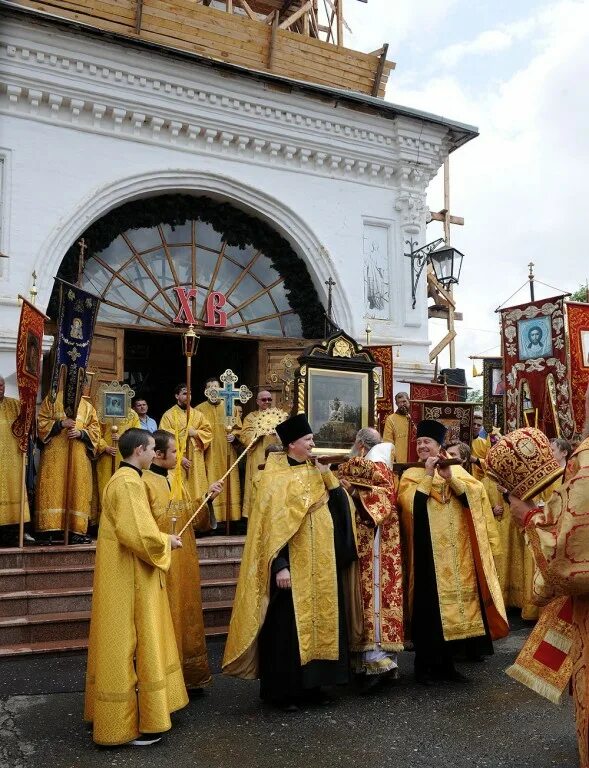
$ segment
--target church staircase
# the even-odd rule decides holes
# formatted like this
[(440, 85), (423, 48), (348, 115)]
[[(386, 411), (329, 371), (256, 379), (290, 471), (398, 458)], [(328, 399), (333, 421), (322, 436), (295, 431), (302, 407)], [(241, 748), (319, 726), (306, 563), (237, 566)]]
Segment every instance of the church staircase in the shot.
[[(87, 649), (95, 555), (95, 545), (84, 546), (68, 546), (28, 547), (24, 549), (0, 549), (0, 657), (83, 650)], [(205, 631), (208, 639), (223, 639), (227, 632), (243, 548), (244, 537), (209, 537), (198, 540)]]

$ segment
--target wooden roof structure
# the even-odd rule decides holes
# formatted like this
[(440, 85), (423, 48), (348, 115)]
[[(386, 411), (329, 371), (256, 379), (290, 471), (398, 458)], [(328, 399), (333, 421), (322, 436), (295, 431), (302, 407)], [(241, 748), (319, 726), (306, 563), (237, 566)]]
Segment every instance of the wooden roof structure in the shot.
[(396, 65), (386, 60), (388, 44), (371, 53), (363, 53), (344, 47), (344, 30), (348, 28), (343, 15), (343, 0), (15, 0), (11, 5), (37, 10), (49, 15), (83, 23), (97, 29), (152, 43), (167, 49), (177, 49), (260, 72), (267, 72), (292, 79), (379, 97), (383, 97), (390, 72)]

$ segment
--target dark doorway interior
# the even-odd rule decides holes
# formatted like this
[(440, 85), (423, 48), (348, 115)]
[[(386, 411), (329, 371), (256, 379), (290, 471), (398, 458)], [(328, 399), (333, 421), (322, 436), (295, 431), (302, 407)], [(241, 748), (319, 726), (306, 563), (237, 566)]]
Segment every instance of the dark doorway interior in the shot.
[[(178, 334), (125, 330), (125, 345), (124, 380), (138, 395), (147, 399), (150, 415), (159, 422), (162, 413), (175, 403), (174, 390), (178, 383), (184, 382), (186, 374), (185, 359), (182, 354), (181, 338)], [(211, 376), (219, 376), (228, 368), (232, 369), (239, 378), (238, 385), (247, 384), (255, 395), (258, 379), (258, 341), (203, 335), (200, 340), (198, 351), (192, 362), (192, 402), (194, 406), (204, 399), (205, 380)]]

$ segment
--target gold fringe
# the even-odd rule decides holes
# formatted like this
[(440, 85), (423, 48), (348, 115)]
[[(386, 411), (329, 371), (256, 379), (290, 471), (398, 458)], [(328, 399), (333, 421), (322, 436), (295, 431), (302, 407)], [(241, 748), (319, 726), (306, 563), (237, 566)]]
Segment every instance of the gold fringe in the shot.
[(572, 638), (568, 637), (553, 629), (548, 629), (543, 640), (546, 642), (563, 652), (563, 653), (568, 654), (572, 645)]
[(505, 673), (513, 679), (519, 682), (556, 705), (560, 705), (563, 691), (559, 691), (556, 687), (548, 683), (516, 663), (505, 670)]

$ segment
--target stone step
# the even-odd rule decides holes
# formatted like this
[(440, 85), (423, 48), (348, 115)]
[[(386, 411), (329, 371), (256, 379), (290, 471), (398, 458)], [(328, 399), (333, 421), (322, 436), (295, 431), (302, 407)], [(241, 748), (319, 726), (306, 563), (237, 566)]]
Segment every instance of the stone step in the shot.
[(48, 589), (26, 590), (0, 594), (0, 617), (31, 615), (46, 613), (60, 613), (72, 611), (85, 611), (90, 610), (92, 590), (91, 586), (82, 588), (60, 589)]
[(226, 537), (218, 536), (220, 537), (207, 537), (197, 539), (197, 544), (200, 563), (209, 559), (230, 558), (237, 558), (241, 559), (245, 540), (244, 536)]
[(16, 643), (32, 643), (45, 641), (74, 640), (82, 640), (87, 638), (89, 630), (90, 611), (73, 611), (66, 613), (48, 613), (23, 616), (13, 616), (0, 618), (0, 648), (12, 645)]
[(203, 603), (203, 614), (205, 629), (217, 626), (228, 626), (230, 621), (232, 606), (232, 600), (222, 600)]
[(24, 568), (17, 568), (0, 570), (0, 593), (13, 592), (24, 590), (62, 587), (67, 588), (92, 586), (94, 569), (94, 564), (80, 565), (60, 567), (60, 566)]
[(94, 565), (95, 545), (91, 545), (79, 545), (65, 546), (61, 545), (49, 546), (28, 546), (21, 550), (17, 548), (10, 548), (0, 549), (0, 569), (55, 567), (57, 563), (63, 567), (78, 565)]
[(217, 602), (222, 601), (233, 601), (237, 582), (236, 578), (231, 579), (201, 579), (201, 591), (203, 603)]
[(241, 558), (236, 557), (234, 558), (208, 558), (200, 561), (200, 568), (201, 580), (231, 578), (237, 578), (239, 573)]
[[(27, 655), (82, 651), (86, 650), (88, 645), (88, 637), (78, 639), (60, 640), (44, 640), (32, 642), (19, 642), (4, 646), (0, 646), (0, 658)], [(205, 629), (205, 634), (208, 640), (222, 640), (227, 634), (228, 630), (228, 626), (218, 626)]]

